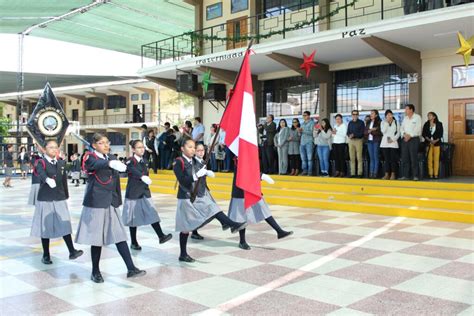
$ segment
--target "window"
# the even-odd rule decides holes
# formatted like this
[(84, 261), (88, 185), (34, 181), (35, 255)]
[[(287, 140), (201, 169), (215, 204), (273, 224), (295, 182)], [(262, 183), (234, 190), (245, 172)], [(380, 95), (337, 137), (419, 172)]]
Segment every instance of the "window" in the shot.
[(264, 81), (263, 101), (264, 109), (266, 115), (272, 114), (275, 116), (300, 115), (305, 111), (309, 111), (312, 113), (319, 113), (319, 88), (317, 84), (302, 77), (292, 77), (283, 79)]
[(139, 99), (139, 94), (132, 94), (131, 97), (131, 101), (138, 101)]
[(72, 100), (68, 100), (68, 105), (72, 105)]
[(144, 100), (149, 100), (150, 99), (150, 95), (148, 93), (145, 93), (141, 94), (141, 99)]
[(90, 97), (92, 98), (87, 98), (87, 103), (86, 110), (99, 110), (104, 109), (104, 101), (102, 98), (96, 97)]
[(336, 107), (335, 111), (339, 113), (347, 113), (354, 109), (363, 110), (370, 110), (375, 109), (379, 110), (392, 109), (401, 109), (408, 101), (409, 92), (408, 74), (395, 65), (391, 65), (386, 65), (339, 71), (335, 74), (335, 100)]
[(263, 0), (262, 3), (263, 8), (261, 12), (266, 14), (261, 17), (269, 17), (276, 16), (280, 15), (284, 13), (288, 13), (299, 10), (318, 5), (319, 0)]
[(126, 108), (126, 98), (122, 96), (118, 95), (111, 95), (113, 96), (108, 96), (108, 103), (107, 108), (110, 109), (115, 109)]
[(465, 115), (466, 119), (466, 135), (474, 135), (474, 103), (468, 103), (467, 102), (465, 111), (466, 111)]
[(79, 121), (79, 113), (78, 109), (73, 109), (72, 112), (72, 121)]
[(116, 132), (109, 132), (108, 131), (107, 136), (112, 146), (113, 145), (125, 145), (126, 139), (126, 138), (125, 134)]
[(77, 106), (78, 105), (80, 104), (80, 100), (78, 98), (76, 101)]

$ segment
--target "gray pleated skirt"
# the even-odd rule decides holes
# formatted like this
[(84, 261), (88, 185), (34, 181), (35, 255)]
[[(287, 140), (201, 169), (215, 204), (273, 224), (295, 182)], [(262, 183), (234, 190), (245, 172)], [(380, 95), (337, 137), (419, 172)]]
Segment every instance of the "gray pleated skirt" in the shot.
[(5, 170), (5, 176), (10, 177), (13, 175), (13, 171), (14, 167), (6, 167)]
[(73, 171), (75, 172), (71, 172), (71, 179), (74, 180), (79, 180), (80, 178), (80, 172), (78, 171)]
[(40, 184), (38, 183), (36, 183), (31, 185), (29, 197), (28, 202), (29, 205), (35, 205), (37, 200), (38, 192), (39, 192)]
[(36, 201), (35, 206), (35, 210), (32, 223), (31, 236), (42, 238), (58, 238), (72, 233), (71, 221), (66, 199), (61, 201)]
[(206, 195), (202, 197), (197, 197), (193, 204), (189, 199), (178, 199), (177, 207), (175, 231), (180, 232), (189, 232), (199, 228), (207, 223), (221, 210), (212, 197), (209, 192), (206, 191)]
[(122, 215), (122, 221), (125, 226), (130, 226), (134, 227), (153, 224), (153, 223), (160, 222), (160, 218), (154, 206), (152, 198), (144, 197), (140, 199), (125, 199)]
[(82, 212), (75, 240), (76, 243), (95, 246), (103, 246), (117, 243), (128, 240), (125, 229), (120, 219), (119, 209), (112, 206), (108, 208), (93, 208), (84, 206)]
[(22, 172), (28, 172), (29, 170), (29, 164), (21, 164), (21, 165), (20, 167)]
[(232, 198), (229, 206), (229, 210), (228, 215), (231, 220), (238, 222), (247, 222), (250, 224), (254, 224), (259, 222), (271, 216), (271, 211), (266, 203), (263, 198), (257, 203), (248, 209), (244, 209), (244, 199), (240, 198)]

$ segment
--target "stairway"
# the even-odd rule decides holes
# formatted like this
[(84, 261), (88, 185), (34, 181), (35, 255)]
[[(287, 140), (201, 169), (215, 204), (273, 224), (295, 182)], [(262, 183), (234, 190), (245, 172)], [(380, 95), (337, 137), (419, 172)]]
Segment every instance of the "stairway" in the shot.
[[(390, 216), (398, 216), (469, 223), (474, 223), (474, 185), (463, 183), (450, 183), (429, 181), (396, 181), (363, 179), (278, 176), (272, 176), (276, 183), (272, 186), (262, 181), (262, 187), (266, 202), (270, 204), (309, 208), (366, 213)], [(208, 178), (208, 184), (212, 194), (217, 199), (230, 199), (233, 173), (218, 173), (214, 179)], [(157, 174), (151, 174), (152, 181), (151, 192), (176, 195), (174, 174), (170, 171), (161, 171)], [(122, 188), (125, 189), (127, 179), (122, 177)]]

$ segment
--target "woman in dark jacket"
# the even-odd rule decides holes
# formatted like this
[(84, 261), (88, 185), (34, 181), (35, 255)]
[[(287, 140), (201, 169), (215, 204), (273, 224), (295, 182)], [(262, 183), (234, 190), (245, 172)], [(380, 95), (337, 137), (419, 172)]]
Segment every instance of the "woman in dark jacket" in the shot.
[(443, 135), (443, 127), (442, 123), (438, 119), (437, 114), (433, 112), (428, 112), (428, 120), (423, 127), (422, 136), (427, 145), (428, 151), (428, 171), (429, 177), (437, 179), (439, 171), (440, 149), (441, 139)]
[(365, 136), (367, 140), (367, 145), (369, 156), (370, 161), (369, 166), (369, 178), (374, 178), (374, 179), (378, 177), (379, 161), (379, 157), (380, 145), (382, 137), (381, 128), (381, 120), (379, 114), (377, 110), (372, 110), (370, 114), (370, 121), (368, 121), (365, 127)]

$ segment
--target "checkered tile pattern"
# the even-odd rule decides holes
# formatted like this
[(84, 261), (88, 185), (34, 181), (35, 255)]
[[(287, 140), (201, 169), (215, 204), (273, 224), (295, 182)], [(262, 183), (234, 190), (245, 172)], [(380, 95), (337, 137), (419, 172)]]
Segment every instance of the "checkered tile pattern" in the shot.
[[(176, 233), (170, 242), (160, 246), (152, 227), (139, 227), (138, 236), (143, 251), (131, 253), (137, 266), (148, 271), (146, 276), (127, 280), (125, 266), (113, 245), (102, 250), (101, 269), (106, 283), (96, 284), (90, 281), (90, 253), (88, 247), (76, 245), (86, 253), (75, 261), (68, 260), (68, 251), (62, 240), (55, 240), (51, 242), (52, 265), (41, 264), (41, 245), (39, 239), (29, 237), (33, 208), (26, 205), (29, 181), (16, 180), (12, 189), (0, 189), (0, 304), (3, 315), (39, 314), (80, 315), (100, 314), (135, 315), (174, 315), (197, 314), (223, 306), (234, 299), (268, 286), (272, 288), (261, 293), (242, 303), (236, 303), (224, 311), (231, 315), (372, 315), (474, 315), (474, 225), (407, 218), (395, 223), (390, 217), (327, 210), (272, 206), (273, 215), (284, 228), (295, 232), (294, 236), (278, 241), (275, 232), (264, 222), (247, 228), (247, 241), (253, 247), (249, 252), (237, 248), (238, 237), (220, 229), (219, 222), (212, 222), (200, 231), (205, 241), (189, 241), (189, 253), (198, 260), (192, 264), (180, 264), (177, 259), (179, 250)], [(164, 231), (173, 231), (176, 200), (171, 196), (154, 194), (154, 201), (160, 213)], [(70, 188), (71, 196), (69, 203), (75, 231), (79, 219), (84, 186)], [(226, 210), (228, 201), (221, 201), (220, 205)], [(275, 287), (269, 286), (276, 281), (281, 282)]]

